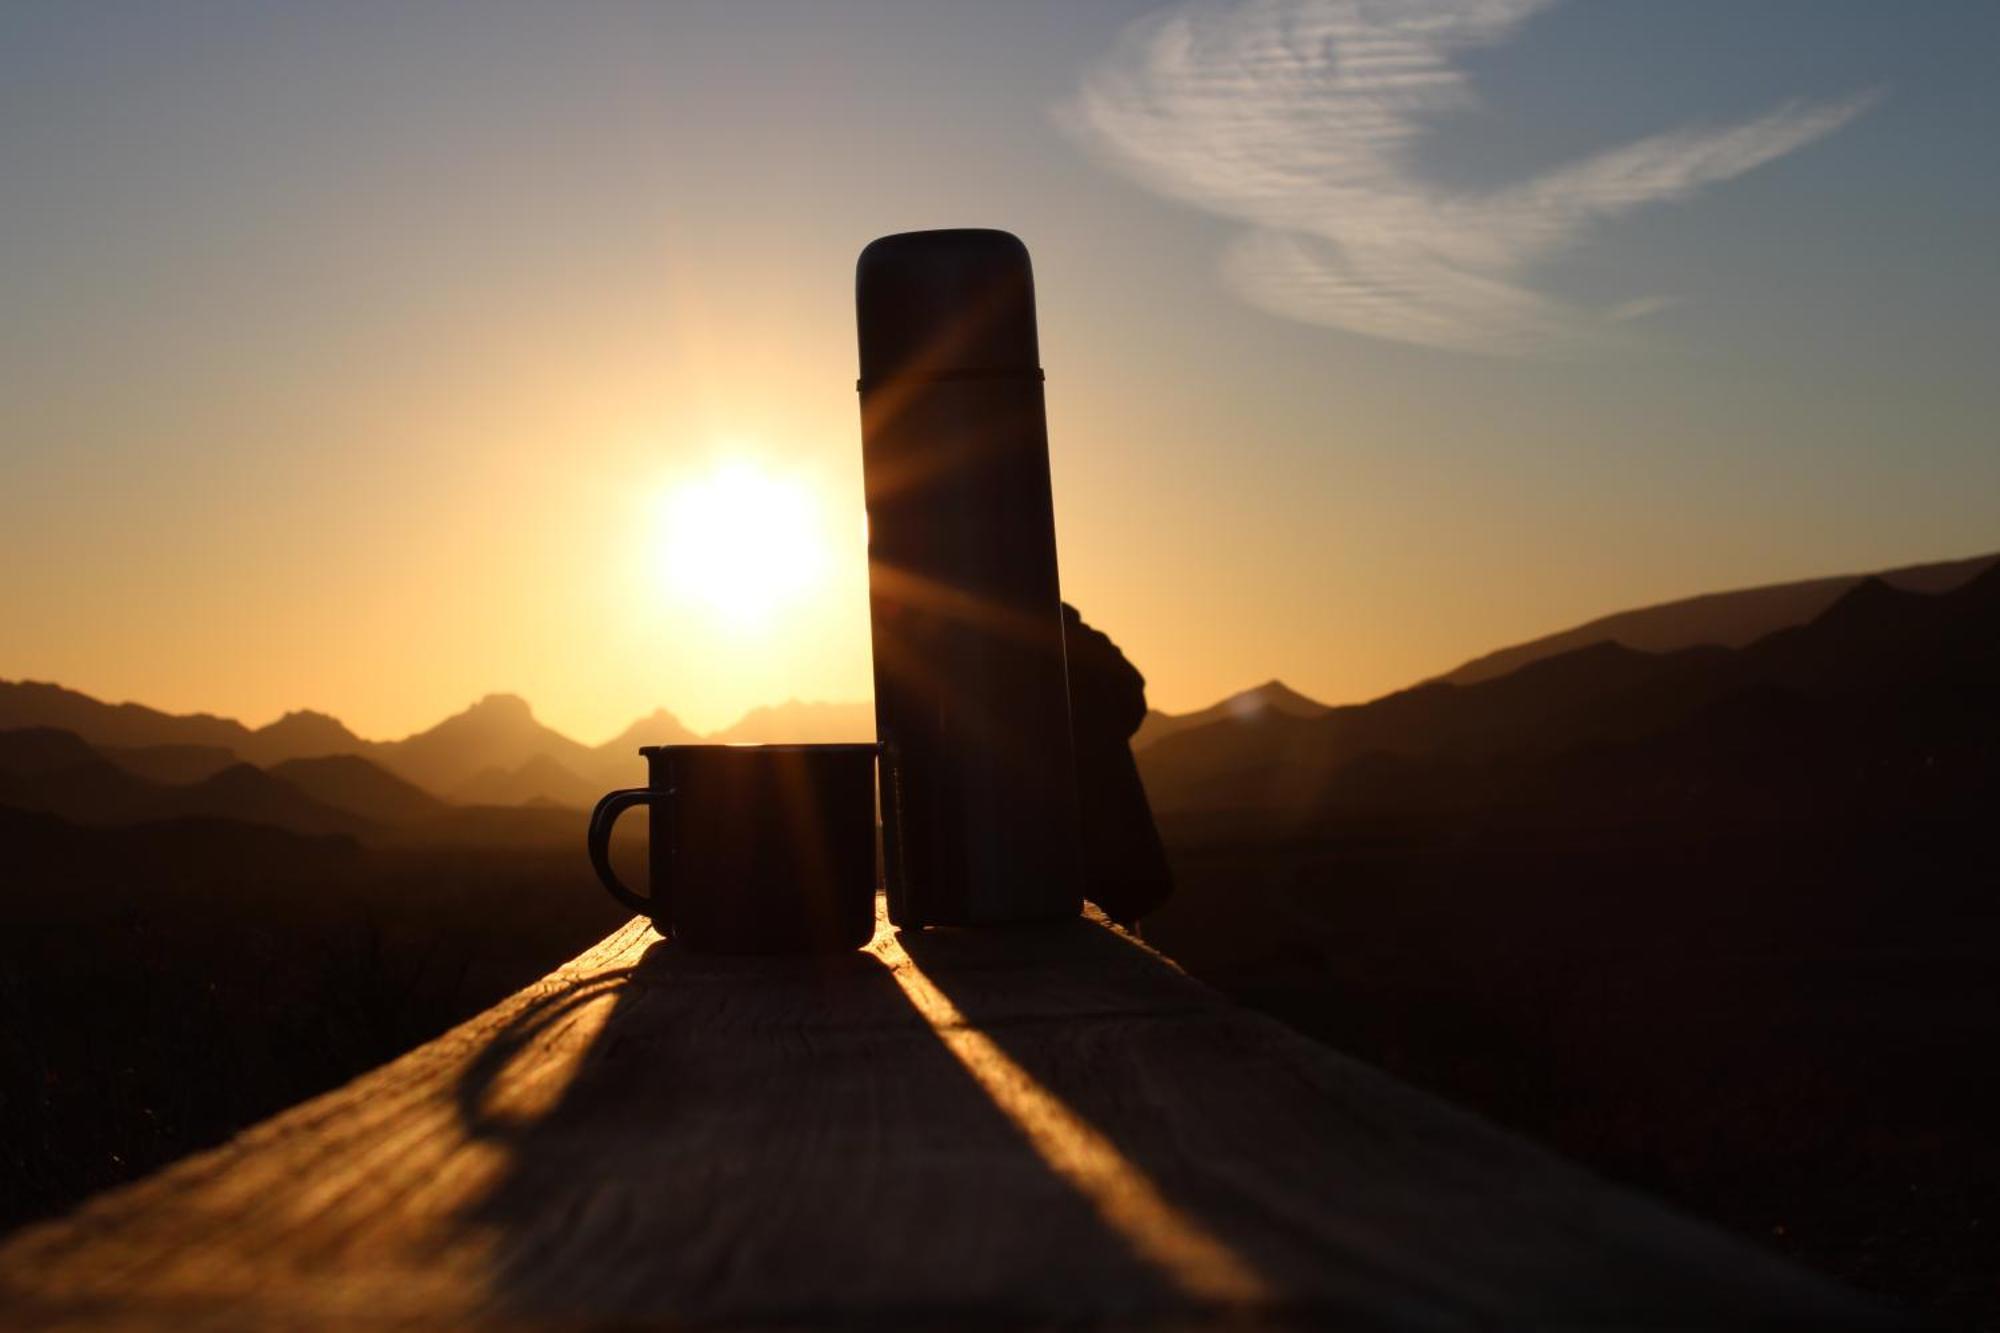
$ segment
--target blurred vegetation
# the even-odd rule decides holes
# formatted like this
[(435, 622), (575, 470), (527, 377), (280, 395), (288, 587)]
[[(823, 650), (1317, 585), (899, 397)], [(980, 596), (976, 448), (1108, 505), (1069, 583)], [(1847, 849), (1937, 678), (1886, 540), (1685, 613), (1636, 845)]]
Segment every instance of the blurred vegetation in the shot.
[(0, 887), (0, 1228), (43, 1216), (207, 1145), (427, 1041), (586, 948), (626, 918), (591, 880), (581, 852), (581, 815), (572, 836), (395, 848), (367, 848), (342, 835), (310, 836), (224, 820), (185, 819), (115, 828), (79, 828), (53, 816), (0, 808), (0, 845), (7, 869)]

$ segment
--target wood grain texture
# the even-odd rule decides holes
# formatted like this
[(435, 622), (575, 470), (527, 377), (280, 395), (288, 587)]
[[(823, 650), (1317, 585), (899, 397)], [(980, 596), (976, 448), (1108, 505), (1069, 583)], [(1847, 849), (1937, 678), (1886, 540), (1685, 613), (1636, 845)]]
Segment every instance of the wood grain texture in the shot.
[(791, 1327), (1881, 1327), (1885, 1315), (1844, 1291), (1640, 1198), (1222, 999), (1101, 920), (1050, 927), (900, 937), (883, 924), (869, 950), (830, 960), (739, 960), (690, 957), (636, 921), (542, 982), (401, 1059), (183, 1163), (0, 1244), (0, 1327), (624, 1326)]

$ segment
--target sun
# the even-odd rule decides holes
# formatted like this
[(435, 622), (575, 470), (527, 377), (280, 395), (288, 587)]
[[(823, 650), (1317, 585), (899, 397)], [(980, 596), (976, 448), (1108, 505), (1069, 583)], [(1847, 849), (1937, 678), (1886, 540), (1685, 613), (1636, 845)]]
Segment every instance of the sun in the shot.
[(669, 589), (679, 596), (702, 605), (724, 621), (739, 628), (762, 628), (781, 610), (815, 590), (826, 575), (828, 552), (818, 504), (809, 488), (746, 461), (733, 461), (669, 488), (660, 506), (657, 539), (658, 567)]

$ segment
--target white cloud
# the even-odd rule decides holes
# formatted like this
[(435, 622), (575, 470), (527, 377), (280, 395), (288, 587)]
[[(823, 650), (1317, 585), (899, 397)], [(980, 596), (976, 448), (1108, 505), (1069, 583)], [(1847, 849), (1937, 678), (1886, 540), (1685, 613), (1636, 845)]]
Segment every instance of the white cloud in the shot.
[(1451, 60), (1462, 49), (1500, 42), (1553, 0), (1244, 0), (1231, 5), (1193, 4), (1149, 16), (1128, 27), (1060, 115), (1067, 128), (1101, 158), (1159, 193), (1249, 225), (1226, 249), (1223, 273), (1246, 300), (1282, 316), (1386, 339), (1468, 351), (1520, 354), (1580, 337), (1619, 313), (1630, 319), (1663, 307), (1668, 298), (1651, 297), (1599, 314), (1568, 306), (1529, 285), (1531, 267), (1557, 254), (1593, 224), (1656, 203), (1682, 199), (1778, 158), (1840, 127), (1874, 102), (1873, 93), (1831, 103), (1792, 103), (1736, 126), (1660, 133), (1491, 191), (1455, 191), (1423, 180), (1412, 149), (1437, 117), (1477, 105), (1470, 80)]
[(1614, 322), (1624, 322), (1646, 318), (1682, 303), (1682, 298), (1670, 296), (1646, 296), (1621, 302), (1611, 307), (1606, 313), (1606, 318)]

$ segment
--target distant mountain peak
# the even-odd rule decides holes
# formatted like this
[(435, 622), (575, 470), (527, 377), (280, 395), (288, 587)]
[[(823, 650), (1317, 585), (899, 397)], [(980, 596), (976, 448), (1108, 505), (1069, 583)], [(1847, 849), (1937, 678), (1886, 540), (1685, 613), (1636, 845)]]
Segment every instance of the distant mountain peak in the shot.
[(1333, 709), (1297, 691), (1274, 677), (1261, 684), (1235, 693), (1207, 708), (1184, 714), (1170, 714), (1151, 710), (1131, 740), (1133, 750), (1142, 749), (1179, 732), (1221, 721), (1249, 722), (1272, 716), (1294, 719), (1321, 718)]
[(343, 725), (331, 715), (314, 709), (294, 709), (287, 711), (275, 722), (269, 726), (288, 725), (297, 725), (311, 723), (331, 723), (335, 725)]
[(558, 760), (539, 752), (512, 769), (497, 765), (490, 766), (475, 775), (453, 793), (454, 799), (462, 804), (507, 806), (536, 804), (574, 809), (587, 807), (596, 795), (596, 788)]
[(1253, 698), (1264, 706), (1303, 716), (1315, 716), (1330, 711), (1329, 707), (1290, 687), (1280, 680), (1274, 678), (1240, 694), (1236, 698)]
[(1259, 685), (1234, 693), (1209, 708), (1196, 713), (1173, 716), (1214, 720), (1211, 716), (1228, 716), (1243, 720), (1273, 712), (1295, 717), (1317, 717), (1330, 711), (1329, 707), (1291, 688), (1280, 680), (1274, 678)]
[(1830, 615), (1844, 608), (1864, 607), (1886, 605), (1901, 601), (1912, 594), (1901, 593), (1880, 577), (1872, 575), (1863, 578), (1838, 597), (1823, 615)]
[(277, 720), (256, 730), (256, 736), (267, 737), (333, 738), (348, 743), (358, 742), (359, 738), (336, 717), (314, 710), (302, 709), (287, 711)]
[(368, 745), (336, 718), (315, 710), (291, 710), (273, 722), (252, 732), (239, 749), (243, 757), (264, 766), (290, 759), (338, 754), (356, 754), (368, 749)]
[(727, 727), (710, 734), (709, 741), (721, 743), (810, 743), (863, 741), (875, 738), (875, 715), (872, 703), (863, 701), (804, 701), (790, 697), (780, 704), (755, 706)]
[(528, 702), (521, 696), (509, 693), (490, 693), (426, 731), (406, 739), (402, 744), (407, 745), (429, 738), (472, 733), (512, 734), (541, 728)]
[(196, 785), (208, 791), (248, 791), (261, 792), (269, 789), (280, 781), (272, 778), (262, 770), (249, 763), (238, 762), (225, 767)]
[(652, 712), (636, 720), (613, 738), (594, 748), (598, 754), (624, 760), (642, 745), (660, 745), (692, 742), (698, 738), (676, 716), (664, 707), (656, 707)]
[(101, 761), (98, 753), (73, 732), (53, 727), (31, 727), (0, 731), (0, 771), (23, 776), (32, 776), (62, 769), (89, 765)]

